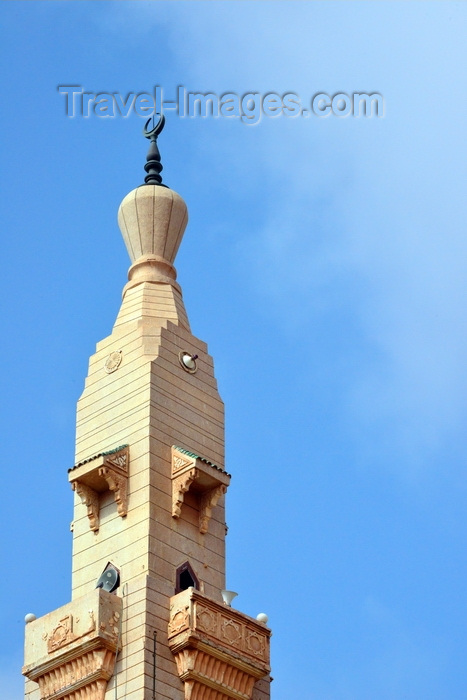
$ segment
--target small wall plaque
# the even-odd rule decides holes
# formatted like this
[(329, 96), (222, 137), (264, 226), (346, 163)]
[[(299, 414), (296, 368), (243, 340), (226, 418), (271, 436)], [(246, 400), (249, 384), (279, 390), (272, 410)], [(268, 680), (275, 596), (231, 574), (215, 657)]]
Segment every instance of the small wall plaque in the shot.
[(105, 362), (104, 369), (108, 374), (112, 373), (117, 370), (120, 365), (122, 361), (122, 350), (111, 352)]

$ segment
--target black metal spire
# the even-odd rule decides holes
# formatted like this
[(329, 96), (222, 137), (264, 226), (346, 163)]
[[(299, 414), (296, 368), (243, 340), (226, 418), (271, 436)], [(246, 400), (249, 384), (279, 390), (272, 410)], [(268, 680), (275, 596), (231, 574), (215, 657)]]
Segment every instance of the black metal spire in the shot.
[(150, 140), (150, 147), (146, 159), (147, 161), (144, 167), (147, 174), (145, 178), (144, 184), (151, 185), (156, 185), (166, 187), (162, 182), (162, 178), (160, 174), (163, 168), (161, 161), (160, 153), (157, 144), (157, 138), (164, 127), (165, 121), (165, 117), (162, 113), (156, 125), (155, 122), (155, 118), (153, 115), (153, 128), (150, 130), (147, 128), (152, 118), (149, 118), (144, 127), (143, 134), (146, 138)]

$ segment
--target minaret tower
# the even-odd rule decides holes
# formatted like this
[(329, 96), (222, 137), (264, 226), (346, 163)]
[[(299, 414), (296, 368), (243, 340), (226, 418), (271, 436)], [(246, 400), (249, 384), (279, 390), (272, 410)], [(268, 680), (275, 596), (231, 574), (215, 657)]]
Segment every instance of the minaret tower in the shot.
[(74, 494), (72, 602), (26, 625), (25, 664), (26, 700), (269, 700), (269, 630), (264, 619), (253, 619), (230, 607), (232, 595), (225, 588), (225, 495), (230, 479), (224, 464), (224, 413), (206, 344), (192, 335), (173, 264), (188, 220), (185, 200), (162, 183), (158, 137), (164, 125), (163, 115), (151, 130), (143, 130), (150, 143), (144, 184), (131, 191), (121, 202), (117, 219), (132, 263), (119, 312), (111, 334), (97, 344), (77, 408), (76, 465), (67, 473)]

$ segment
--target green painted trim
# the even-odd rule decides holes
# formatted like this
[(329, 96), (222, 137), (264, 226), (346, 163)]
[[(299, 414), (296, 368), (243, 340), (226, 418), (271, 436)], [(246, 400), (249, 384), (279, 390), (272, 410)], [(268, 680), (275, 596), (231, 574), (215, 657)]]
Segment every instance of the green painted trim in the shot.
[(106, 456), (111, 454), (116, 453), (125, 448), (130, 446), (128, 444), (124, 444), (110, 450), (104, 451), (83, 460), (73, 466), (73, 467), (67, 470), (70, 472), (76, 468), (96, 459), (101, 456)]

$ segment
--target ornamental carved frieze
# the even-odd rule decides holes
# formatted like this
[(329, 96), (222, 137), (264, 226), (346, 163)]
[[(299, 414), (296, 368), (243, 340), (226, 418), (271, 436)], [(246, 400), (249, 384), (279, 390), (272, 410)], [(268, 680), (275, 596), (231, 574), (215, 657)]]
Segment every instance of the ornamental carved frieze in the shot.
[(222, 603), (212, 600), (193, 587), (171, 597), (170, 617), (168, 629), (168, 638), (169, 646), (176, 660), (179, 677), (184, 682), (185, 700), (252, 700), (255, 683), (269, 674), (269, 648), (270, 630), (263, 624)]
[(172, 450), (172, 465), (171, 469), (172, 481), (172, 516), (176, 519), (181, 517), (185, 494), (189, 491), (197, 495), (199, 511), (199, 532), (205, 534), (208, 530), (213, 508), (216, 506), (221, 496), (225, 494), (230, 481), (230, 475), (216, 465), (205, 458), (173, 445)]
[[(89, 624), (82, 625), (79, 633), (74, 632), (74, 624), (73, 615), (69, 614), (62, 618), (50, 634), (45, 633), (47, 640), (47, 651), (51, 653), (68, 645), (89, 634), (95, 630), (96, 626), (94, 613), (93, 609), (88, 611), (89, 619)], [(75, 621), (75, 629), (80, 620), (78, 617)]]
[(182, 605), (182, 607), (171, 611), (171, 616), (169, 622), (169, 634), (172, 635), (177, 634), (182, 631), (189, 628), (189, 607), (186, 605)]
[(26, 628), (25, 663), (23, 674), (38, 684), (40, 700), (104, 700), (107, 684), (113, 673), (116, 657), (121, 646), (121, 629), (122, 599), (101, 589), (96, 589), (90, 593), (47, 615), (27, 624)]
[(230, 618), (224, 616), (221, 620), (220, 631), (220, 638), (223, 642), (236, 648), (241, 648), (243, 640), (243, 636), (244, 630), (242, 625)]
[(69, 470), (69, 479), (72, 489), (76, 491), (87, 508), (87, 513), (91, 530), (97, 533), (99, 526), (100, 494), (109, 491), (113, 492), (118, 514), (122, 517), (126, 517), (128, 509), (129, 446), (123, 446), (114, 450), (102, 453), (80, 463)]
[(216, 612), (198, 603), (196, 613), (196, 619), (198, 628), (202, 631), (212, 635), (217, 635), (217, 617)]

